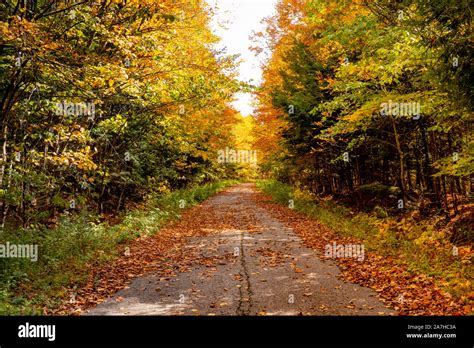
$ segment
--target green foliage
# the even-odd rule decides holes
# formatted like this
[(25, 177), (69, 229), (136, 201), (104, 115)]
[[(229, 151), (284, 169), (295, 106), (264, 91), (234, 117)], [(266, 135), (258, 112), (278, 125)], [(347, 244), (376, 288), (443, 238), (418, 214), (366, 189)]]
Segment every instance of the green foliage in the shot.
[(234, 144), (229, 132), (236, 120), (231, 116), (226, 116), (232, 96), (240, 87), (234, 78), (235, 58), (215, 53), (212, 47), (218, 40), (210, 30), (210, 9), (202, 2), (176, 2), (171, 0), (111, 1), (106, 5), (100, 2), (84, 1), (72, 5), (64, 1), (4, 2), (0, 9), (0, 177), (2, 223), (27, 226), (32, 223), (46, 223), (46, 211), (54, 216), (66, 213), (74, 199), (78, 210), (86, 207), (101, 213), (115, 213), (125, 210), (128, 204), (140, 201), (146, 192), (164, 186), (172, 190), (227, 177), (215, 158), (218, 149)]
[(384, 218), (388, 217), (388, 215), (387, 211), (383, 208), (379, 206), (375, 206), (374, 208), (374, 212), (376, 216), (376, 217), (380, 218)]
[[(262, 98), (262, 117), (269, 108), (285, 123), (281, 136), (280, 146), (286, 151), (277, 150), (270, 165), (263, 164), (262, 168), (274, 167), (274, 177), (309, 189), (314, 193), (350, 199), (358, 192), (369, 198), (387, 198), (386, 204), (396, 207), (396, 200), (389, 200), (390, 195), (407, 201), (428, 200), (433, 214), (443, 210), (449, 215), (459, 214), (458, 205), (467, 204), (473, 174), (472, 89), (467, 80), (472, 79), (473, 60), (471, 15), (468, 2), (449, 0), (436, 2), (419, 0), (331, 1), (310, 0), (296, 4), (286, 0), (275, 17), (269, 20), (266, 37), (274, 52), (265, 67), (266, 71), (261, 94), (267, 93), (271, 98)], [(294, 16), (300, 19), (297, 25), (288, 24)]]
[(378, 182), (373, 183), (359, 186), (357, 190), (362, 194), (365, 195), (379, 197), (387, 197), (389, 194), (389, 188), (386, 186)]

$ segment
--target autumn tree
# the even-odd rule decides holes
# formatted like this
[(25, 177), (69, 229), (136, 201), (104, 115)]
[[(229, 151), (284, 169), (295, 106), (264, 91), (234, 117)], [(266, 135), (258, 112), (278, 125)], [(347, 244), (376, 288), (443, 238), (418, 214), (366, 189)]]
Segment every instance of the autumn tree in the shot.
[(458, 213), (458, 207), (471, 191), (473, 167), (472, 160), (472, 90), (466, 81), (472, 73), (472, 46), (469, 42), (471, 17), (464, 2), (443, 1), (439, 3), (420, 1), (320, 1), (316, 0), (300, 1), (283, 0), (278, 3), (276, 16), (267, 19), (266, 31), (256, 35), (256, 42), (264, 42), (272, 51), (264, 67), (264, 80), (257, 95), (260, 102), (258, 116), (263, 124), (277, 119), (284, 123), (280, 128), (278, 145), (285, 149), (284, 156), (280, 154), (275, 174), (284, 180), (307, 187), (319, 194), (340, 197), (360, 198), (369, 193), (369, 200), (396, 210), (416, 205), (425, 213), (435, 208), (448, 215)]
[(0, 82), (1, 106), (0, 207), (3, 223), (10, 217), (12, 222), (20, 220), (24, 225), (46, 219), (66, 210), (73, 212), (84, 207), (93, 207), (100, 213), (123, 210), (127, 200), (139, 200), (148, 190), (168, 190), (214, 179), (225, 174), (215, 161), (216, 149), (224, 145), (216, 143), (216, 135), (221, 143), (230, 143), (229, 129), (236, 120), (224, 116), (235, 91), (240, 87), (235, 83), (234, 60), (211, 49), (218, 40), (209, 28), (211, 10), (202, 0), (184, 1), (133, 1), (57, 1), (4, 1), (0, 6)]

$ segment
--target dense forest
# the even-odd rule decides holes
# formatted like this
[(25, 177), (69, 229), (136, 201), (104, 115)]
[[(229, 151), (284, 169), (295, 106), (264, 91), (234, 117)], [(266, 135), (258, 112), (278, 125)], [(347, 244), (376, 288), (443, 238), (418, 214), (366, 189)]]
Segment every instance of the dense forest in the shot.
[(218, 150), (237, 147), (244, 141), (258, 150), (261, 173), (303, 186), (320, 195), (332, 195), (372, 209), (377, 203), (392, 210), (417, 209), (423, 214), (443, 214), (448, 218), (465, 210), (472, 188), (474, 145), (472, 135), (472, 44), (471, 15), (468, 1), (280, 1), (275, 16), (266, 19), (266, 32), (254, 34), (256, 53), (268, 46), (272, 56), (265, 61), (263, 85), (255, 91), (258, 100), (251, 145), (247, 129), (239, 136), (233, 130), (243, 120), (229, 105), (234, 93), (244, 88), (235, 78), (236, 58), (211, 48), (218, 40), (209, 29), (210, 14), (202, 1), (82, 1), (7, 1), (1, 5), (1, 162), (0, 173), (2, 226), (10, 219), (25, 225), (48, 219), (57, 212), (81, 210), (85, 205), (100, 213), (121, 211), (129, 200), (140, 200), (149, 189), (171, 190), (236, 175), (231, 166), (222, 166), (216, 159)]
[(256, 143), (263, 159), (262, 171), (283, 181), (303, 187), (320, 196), (332, 196), (369, 211), (375, 208), (383, 214), (415, 210), (422, 216), (440, 215), (447, 220), (462, 215), (470, 221), (470, 227), (455, 237), (461, 243), (472, 241), (472, 184), (474, 148), (472, 102), (473, 56), (470, 1), (447, 0), (433, 1), (416, 0), (326, 1), (285, 0), (278, 3), (277, 14), (266, 20), (266, 30), (254, 35), (255, 51), (260, 54), (262, 47), (269, 47), (272, 53), (264, 65), (264, 82), (258, 91)]
[[(223, 49), (213, 27), (216, 9), (204, 0), (5, 0), (0, 3), (0, 243), (0, 302), (0, 314), (76, 314), (76, 294), (86, 309), (123, 288), (132, 277), (141, 276), (152, 262), (169, 274), (205, 259), (207, 268), (218, 258), (243, 257), (245, 235), (262, 228), (276, 250), (262, 246), (246, 254), (264, 256), (273, 267), (287, 249), (277, 242), (297, 237), (312, 250), (323, 250), (325, 243), (348, 240), (366, 252), (359, 262), (343, 260), (354, 273), (346, 280), (377, 289), (400, 314), (472, 314), (473, 292), (474, 223), (473, 48), (471, 1), (461, 0), (280, 0), (251, 37), (252, 51), (260, 59), (263, 76), (257, 84), (239, 77), (240, 56)], [(232, 230), (241, 244), (222, 255), (192, 259), (184, 237)], [(165, 222), (181, 219), (185, 212), (231, 185), (236, 187), (171, 228), (162, 230)], [(5, 254), (9, 246), (32, 245), (41, 251), (31, 260)], [(243, 116), (234, 103), (241, 93), (254, 96), (254, 114)], [(291, 263), (282, 278), (304, 277), (304, 269)], [(241, 300), (237, 314), (250, 314)], [(313, 291), (300, 296), (314, 301)], [(284, 223), (295, 231), (295, 236), (282, 227)], [(235, 282), (246, 278), (237, 273)], [(339, 314), (352, 307), (342, 306)]]
[(240, 86), (234, 77), (235, 58), (212, 48), (217, 39), (208, 27), (211, 15), (202, 1), (49, 1), (3, 1), (0, 7), (0, 59), (1, 129), (0, 206), (2, 225), (8, 222), (25, 226), (45, 222), (59, 213), (74, 213), (85, 208), (100, 213), (120, 212), (131, 201), (140, 201), (149, 190), (165, 192), (195, 184), (206, 183), (232, 174), (232, 170), (216, 162), (217, 151), (234, 144), (233, 125), (238, 124), (238, 114), (227, 104)]

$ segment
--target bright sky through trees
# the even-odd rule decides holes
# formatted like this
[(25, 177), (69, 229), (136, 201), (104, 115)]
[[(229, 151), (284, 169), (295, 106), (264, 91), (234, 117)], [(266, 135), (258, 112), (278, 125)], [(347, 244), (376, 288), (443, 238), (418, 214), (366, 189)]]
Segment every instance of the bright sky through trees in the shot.
[[(261, 78), (260, 60), (249, 49), (251, 42), (249, 36), (254, 32), (261, 31), (263, 27), (261, 23), (262, 19), (274, 13), (276, 0), (208, 0), (208, 2), (216, 12), (213, 24), (213, 29), (218, 36), (222, 38), (219, 48), (227, 47), (227, 54), (239, 54), (243, 61), (239, 69), (239, 79), (243, 81), (251, 81), (256, 84), (260, 82)], [(252, 113), (253, 109), (252, 105), (252, 96), (247, 93), (239, 93), (233, 106), (244, 115), (248, 115)]]

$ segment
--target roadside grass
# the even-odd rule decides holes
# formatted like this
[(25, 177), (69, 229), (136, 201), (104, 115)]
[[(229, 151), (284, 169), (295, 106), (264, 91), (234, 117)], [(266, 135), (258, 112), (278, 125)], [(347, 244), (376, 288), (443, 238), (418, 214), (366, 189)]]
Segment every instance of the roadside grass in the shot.
[(294, 205), (294, 209), (318, 220), (339, 235), (358, 238), (364, 245), (366, 249), (383, 256), (393, 256), (397, 262), (407, 265), (408, 271), (417, 274), (424, 274), (433, 278), (440, 287), (454, 296), (465, 300), (472, 295), (473, 288), (472, 284), (473, 274), (472, 260), (473, 254), (470, 247), (454, 247), (443, 232), (437, 231), (432, 220), (420, 221), (406, 217), (398, 219), (389, 216), (381, 217), (375, 212), (371, 214), (357, 212), (356, 213), (332, 200), (319, 198), (315, 195), (310, 193), (273, 180), (259, 180), (256, 185), (258, 189), (271, 196), (275, 202), (288, 206), (291, 199)]
[(63, 218), (58, 227), (53, 229), (19, 229), (12, 231), (4, 231), (0, 236), (0, 243), (38, 245), (39, 254), (36, 262), (23, 258), (0, 258), (0, 315), (41, 315), (44, 308), (53, 308), (60, 304), (64, 289), (75, 284), (79, 286), (87, 280), (87, 272), (91, 264), (110, 262), (118, 256), (119, 246), (123, 246), (141, 236), (147, 236), (159, 232), (160, 227), (170, 220), (179, 218), (182, 211), (199, 203), (227, 187), (239, 182), (232, 180), (227, 180), (175, 191), (162, 195), (153, 194), (148, 198), (144, 209), (129, 212), (119, 224), (111, 226), (106, 222), (100, 223), (97, 215), (85, 212), (73, 217)]

